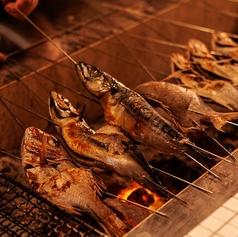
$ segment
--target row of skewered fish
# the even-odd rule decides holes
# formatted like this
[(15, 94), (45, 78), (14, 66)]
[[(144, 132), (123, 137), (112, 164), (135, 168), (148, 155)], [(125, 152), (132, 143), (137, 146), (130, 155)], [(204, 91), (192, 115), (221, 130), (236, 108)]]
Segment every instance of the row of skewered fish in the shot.
[[(222, 131), (224, 124), (229, 120), (238, 118), (238, 113), (234, 112), (221, 113), (215, 111), (206, 105), (199, 96), (191, 90), (165, 81), (157, 82), (150, 82), (140, 85), (133, 90), (128, 88), (110, 75), (91, 65), (81, 62), (76, 65), (77, 74), (85, 87), (98, 101), (103, 108), (106, 125), (95, 131), (84, 119), (82, 113), (73, 107), (69, 100), (59, 93), (52, 91), (49, 98), (49, 113), (54, 126), (57, 132), (57, 138), (34, 127), (27, 128), (22, 141), (21, 152), (22, 163), (27, 177), (28, 183), (33, 189), (52, 202), (73, 213), (85, 211), (95, 218), (109, 236), (123, 236), (131, 227), (118, 218), (114, 212), (101, 201), (100, 194), (104, 192), (105, 186), (93, 169), (95, 167), (116, 172), (120, 175), (131, 179), (163, 197), (168, 199), (174, 196), (158, 179), (153, 170), (137, 146), (137, 142), (157, 152), (171, 154), (181, 157), (192, 157), (204, 159), (210, 158), (213, 154), (201, 148), (189, 139), (189, 132), (204, 129), (212, 123), (217, 130)], [(166, 80), (176, 76), (186, 75), (202, 79), (198, 82), (208, 81), (194, 69), (194, 65), (203, 60), (190, 51), (190, 62), (180, 55), (177, 66), (180, 70), (172, 73)], [(163, 107), (172, 116), (172, 121), (166, 119), (148, 102), (152, 101)], [(204, 60), (217, 60), (211, 56), (206, 56)], [(229, 103), (226, 107), (231, 110), (237, 110)], [(231, 85), (235, 85), (233, 80)]]

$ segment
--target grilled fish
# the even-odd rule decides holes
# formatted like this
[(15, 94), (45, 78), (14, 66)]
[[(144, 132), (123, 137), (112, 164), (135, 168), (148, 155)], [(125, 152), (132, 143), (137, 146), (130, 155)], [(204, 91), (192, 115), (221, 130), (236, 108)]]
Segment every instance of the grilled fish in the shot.
[(39, 129), (34, 127), (30, 127), (25, 130), (25, 132), (22, 140), (21, 149), (22, 166), (23, 165), (29, 186), (35, 191), (53, 203), (73, 214), (78, 214), (82, 211), (89, 213), (104, 229), (108, 236), (117, 237), (121, 237), (129, 230), (128, 226), (117, 217), (115, 213), (102, 202), (99, 197), (105, 188), (103, 182), (92, 170), (77, 167), (70, 160), (67, 153), (59, 143), (57, 139), (52, 135), (45, 133)]
[(184, 153), (197, 153), (202, 156), (206, 156), (196, 148), (192, 146), (191, 141), (180, 132), (178, 130), (175, 125), (163, 117), (140, 95), (136, 92), (130, 89), (108, 74), (91, 65), (82, 62), (77, 65), (77, 73), (83, 84), (90, 93), (95, 97), (96, 97), (101, 104), (104, 110), (105, 119), (109, 124), (118, 126), (134, 140), (143, 144), (159, 152), (176, 155), (184, 157)]
[[(203, 97), (208, 98), (217, 103), (227, 108), (232, 111), (238, 111), (238, 92), (236, 88), (230, 83), (224, 80), (209, 80), (202, 76), (197, 73), (193, 70), (192, 66), (189, 61), (182, 55), (178, 53), (171, 55), (171, 62), (173, 70), (171, 75), (164, 79), (166, 80), (175, 79), (173, 78), (179, 79), (183, 86), (191, 89), (198, 95)], [(176, 74), (174, 72), (175, 68), (179, 69)]]
[(238, 112), (220, 113), (215, 111), (210, 107), (205, 104), (200, 97), (196, 95), (196, 93), (189, 89), (167, 82), (152, 81), (139, 85), (135, 90), (146, 98), (154, 101), (158, 101), (162, 103), (168, 107), (173, 117), (183, 128), (183, 130), (187, 130), (194, 129), (194, 125), (193, 121), (195, 121), (202, 126), (212, 123), (217, 130), (222, 131), (222, 127), (230, 120), (238, 118)]
[(151, 182), (148, 179), (156, 183), (162, 187), (162, 185), (158, 180), (144, 157), (135, 144), (118, 129), (118, 127), (112, 126), (105, 126), (96, 131), (91, 128), (82, 117), (79, 111), (76, 110), (68, 100), (60, 94), (52, 90), (49, 101), (49, 108), (51, 119), (59, 125), (55, 126), (58, 132), (60, 133), (67, 145), (76, 155), (74, 159), (77, 163), (100, 168), (117, 172), (120, 175), (131, 179), (137, 182), (143, 186), (155, 192), (161, 196), (169, 197), (167, 193), (163, 191)]
[(216, 79), (222, 78), (227, 80), (229, 81), (234, 85), (238, 85), (238, 67), (237, 65), (232, 63), (231, 60), (227, 59), (221, 60), (216, 60), (216, 58), (212, 55), (210, 53), (205, 45), (200, 41), (196, 39), (190, 39), (188, 43), (188, 47), (187, 51), (189, 56), (189, 58), (198, 71), (207, 78)]
[(211, 46), (213, 51), (214, 49), (215, 53), (219, 53), (223, 56), (229, 57), (237, 61), (238, 61), (238, 44), (230, 37), (229, 37), (227, 33), (219, 31), (214, 31), (216, 32), (212, 33)]

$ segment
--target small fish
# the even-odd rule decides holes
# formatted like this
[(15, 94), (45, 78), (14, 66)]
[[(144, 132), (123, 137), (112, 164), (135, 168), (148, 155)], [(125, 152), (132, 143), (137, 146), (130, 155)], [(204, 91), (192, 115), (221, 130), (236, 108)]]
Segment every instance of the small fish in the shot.
[(229, 81), (234, 85), (238, 85), (238, 65), (232, 63), (231, 60), (227, 59), (221, 60), (216, 60), (216, 58), (212, 55), (210, 53), (205, 45), (200, 41), (196, 39), (190, 39), (188, 43), (188, 47), (187, 51), (192, 64), (194, 65), (199, 72), (207, 78), (215, 79), (219, 79), (221, 78), (225, 79)]
[(56, 130), (60, 133), (68, 147), (76, 154), (73, 158), (77, 163), (89, 166), (96, 167), (116, 172), (120, 175), (131, 179), (137, 182), (143, 186), (158, 194), (167, 198), (169, 197), (168, 193), (162, 190), (152, 183), (148, 181), (148, 179), (156, 183), (162, 187), (162, 185), (158, 180), (145, 158), (134, 143), (120, 131), (118, 127), (106, 125), (96, 131), (91, 128), (82, 117), (79, 112), (72, 105), (69, 100), (59, 93), (52, 91), (49, 100), (49, 109), (51, 118), (56, 125)]
[(238, 118), (238, 112), (220, 113), (215, 111), (204, 103), (200, 97), (196, 95), (196, 93), (190, 89), (181, 86), (166, 82), (160, 81), (150, 81), (152, 82), (143, 83), (134, 89), (144, 97), (153, 101), (158, 101), (162, 103), (167, 106), (173, 117), (182, 127), (182, 130), (194, 130), (194, 121), (195, 121), (202, 126), (206, 126), (211, 122), (218, 131), (223, 131), (222, 127), (229, 121)]
[(22, 140), (21, 149), (22, 166), (23, 165), (29, 186), (35, 191), (53, 203), (73, 214), (79, 214), (81, 210), (89, 213), (104, 229), (108, 236), (115, 237), (121, 237), (129, 230), (128, 226), (118, 218), (114, 212), (101, 201), (99, 197), (105, 188), (102, 180), (91, 170), (77, 167), (74, 163), (71, 162), (66, 152), (54, 136), (46, 133), (39, 129), (34, 127), (30, 127), (25, 130), (25, 132)]
[(203, 97), (208, 98), (217, 103), (227, 108), (232, 111), (238, 111), (238, 90), (230, 83), (224, 80), (209, 80), (195, 72), (192, 68), (192, 66), (189, 61), (181, 54), (177, 53), (171, 55), (171, 61), (172, 67), (178, 69), (177, 73), (174, 73), (174, 69), (173, 70), (171, 75), (163, 80), (170, 80), (176, 78), (178, 78), (182, 85), (193, 90), (196, 94)]
[(158, 113), (141, 95), (127, 87), (108, 74), (91, 65), (82, 62), (78, 64), (77, 71), (79, 77), (86, 88), (92, 95), (96, 97), (101, 104), (104, 110), (104, 115), (106, 120), (109, 124), (118, 126), (119, 127), (134, 140), (143, 144), (155, 150), (163, 153), (172, 154), (184, 157), (184, 153), (197, 153), (202, 156), (205, 156), (204, 153), (200, 153), (198, 149), (194, 147), (192, 142), (180, 132), (177, 129), (174, 124), (167, 120)]
[(216, 52), (214, 53), (218, 53), (222, 55), (222, 56), (229, 57), (236, 61), (238, 61), (238, 44), (230, 37), (229, 37), (227, 33), (219, 31), (216, 31), (212, 33), (211, 44), (212, 50)]

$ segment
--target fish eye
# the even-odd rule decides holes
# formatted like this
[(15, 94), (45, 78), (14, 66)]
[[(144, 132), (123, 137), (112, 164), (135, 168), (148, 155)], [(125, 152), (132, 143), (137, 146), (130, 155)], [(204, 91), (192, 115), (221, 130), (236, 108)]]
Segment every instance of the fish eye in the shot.
[(65, 98), (63, 99), (64, 103), (68, 105), (69, 104), (69, 100)]
[(111, 94), (116, 94), (118, 92), (118, 88), (117, 85), (114, 85), (111, 89)]

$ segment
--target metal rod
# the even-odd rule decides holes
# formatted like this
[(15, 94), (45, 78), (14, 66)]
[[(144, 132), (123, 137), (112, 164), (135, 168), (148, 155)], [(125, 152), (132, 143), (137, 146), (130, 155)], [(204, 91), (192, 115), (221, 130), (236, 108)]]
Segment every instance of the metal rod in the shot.
[[(204, 115), (204, 113), (198, 111), (188, 108), (189, 111), (202, 115)], [(232, 124), (230, 125), (238, 126), (238, 124), (230, 121), (226, 121), (227, 124)]]
[[(226, 149), (220, 142), (209, 134), (206, 130), (201, 127), (201, 125), (194, 120), (192, 120), (203, 132), (215, 142), (225, 151), (227, 152), (230, 157), (234, 160), (237, 160), (235, 156)], [(227, 162), (229, 161), (224, 158), (223, 160)]]
[(0, 97), (1, 100), (5, 100), (24, 110), (25, 110), (43, 119), (53, 124), (58, 126), (58, 124), (47, 118), (29, 109), (25, 108), (25, 107), (18, 104), (8, 99), (1, 96)]
[(12, 157), (16, 159), (21, 161), (21, 158), (10, 153), (1, 149), (0, 148), (0, 152), (7, 155)]
[[(30, 70), (34, 73), (43, 77), (50, 81), (55, 83), (70, 91), (87, 99), (95, 103), (99, 104), (99, 102), (94, 99), (84, 95), (84, 94), (81, 93), (65, 85), (64, 85), (56, 80), (53, 79), (43, 74), (36, 70), (34, 70), (28, 66), (25, 65), (21, 63), (15, 61), (14, 59), (10, 58), (8, 58), (12, 61), (21, 65), (22, 66), (23, 66), (29, 70)], [(19, 81), (23, 82), (22, 80)]]
[(46, 33), (42, 30), (22, 12), (19, 8), (17, 8), (15, 4), (11, 3), (12, 7), (14, 7), (17, 12), (23, 17), (36, 29), (49, 41), (63, 54), (72, 62), (76, 65), (77, 65), (77, 62), (65, 51), (54, 42)]
[(209, 169), (202, 164), (193, 157), (185, 152), (184, 153), (185, 155), (194, 161), (202, 167), (211, 174), (218, 179), (221, 180), (221, 178), (219, 176), (214, 173)]
[(172, 197), (178, 200), (184, 204), (188, 205), (187, 204), (184, 200), (181, 199), (171, 192), (164, 187), (151, 180), (144, 176), (146, 175), (143, 175), (143, 177), (143, 178), (155, 185), (162, 189), (164, 191), (171, 195)]
[(23, 125), (19, 119), (15, 116), (9, 108), (4, 101), (2, 97), (0, 97), (1, 100), (4, 105), (12, 116), (20, 126), (23, 130), (25, 129)]
[(229, 163), (233, 163), (230, 161), (225, 159), (225, 158), (218, 155), (202, 148), (198, 146), (197, 146), (194, 144), (189, 142), (185, 143), (187, 144), (204, 152), (217, 158), (221, 160), (223, 160)]
[(162, 216), (165, 217), (169, 218), (170, 217), (166, 214), (165, 213), (154, 210), (151, 209), (143, 205), (137, 203), (130, 200), (129, 200), (119, 197), (118, 196), (108, 192), (105, 192), (106, 194), (111, 196), (122, 200), (137, 206), (150, 211), (157, 214)]
[(198, 189), (207, 193), (212, 194), (212, 193), (211, 191), (204, 188), (202, 188), (202, 187), (192, 183), (177, 176), (175, 176), (158, 168), (151, 166), (150, 167), (155, 170), (165, 174), (176, 179), (188, 184)]
[[(168, 18), (162, 17), (158, 17), (160, 18), (153, 18), (153, 20), (166, 22), (169, 23), (176, 25), (185, 27), (187, 28), (196, 30), (209, 33), (212, 33), (216, 30), (206, 27), (204, 27), (188, 23), (170, 19)], [(115, 9), (134, 15), (145, 17), (149, 17), (150, 15), (146, 13), (142, 12), (138, 10), (133, 9), (129, 7), (122, 7), (114, 4), (108, 3), (103, 3), (103, 5), (110, 8)], [(220, 14), (221, 14), (238, 18), (238, 14), (237, 13), (225, 10), (221, 10), (221, 9), (215, 11), (214, 8), (214, 6), (212, 6), (207, 3), (206, 3), (210, 11), (214, 11)], [(233, 35), (236, 37), (238, 37), (236, 34), (231, 34), (229, 35)], [(238, 2), (238, 0), (231, 0), (229, 1), (234, 1)], [(203, 3), (204, 5), (204, 0)]]

